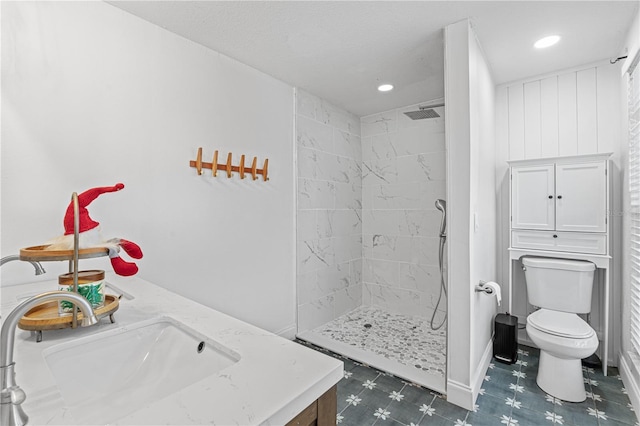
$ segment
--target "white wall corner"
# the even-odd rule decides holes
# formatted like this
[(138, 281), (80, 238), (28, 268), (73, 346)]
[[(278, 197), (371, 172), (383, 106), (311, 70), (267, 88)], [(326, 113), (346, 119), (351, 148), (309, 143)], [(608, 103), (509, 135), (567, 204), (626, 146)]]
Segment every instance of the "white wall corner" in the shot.
[(640, 383), (636, 379), (629, 361), (626, 356), (621, 355), (618, 362), (620, 375), (625, 388), (627, 392), (635, 413), (640, 413)]

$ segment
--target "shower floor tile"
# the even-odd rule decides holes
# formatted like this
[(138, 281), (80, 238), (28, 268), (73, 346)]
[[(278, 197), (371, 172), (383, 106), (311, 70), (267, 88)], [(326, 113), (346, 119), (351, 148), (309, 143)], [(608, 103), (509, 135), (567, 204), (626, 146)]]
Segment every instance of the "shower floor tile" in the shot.
[(403, 365), (417, 369), (425, 373), (444, 377), (446, 366), (446, 332), (443, 328), (436, 331), (430, 329), (429, 320), (425, 318), (392, 313), (375, 306), (363, 306), (315, 329), (311, 332), (328, 338), (380, 356)]

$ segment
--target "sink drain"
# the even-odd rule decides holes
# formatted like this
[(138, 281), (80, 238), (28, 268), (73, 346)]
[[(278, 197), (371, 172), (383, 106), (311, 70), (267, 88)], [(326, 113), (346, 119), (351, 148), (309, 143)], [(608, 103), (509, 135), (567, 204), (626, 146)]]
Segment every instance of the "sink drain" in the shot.
[(205, 347), (205, 343), (206, 342), (202, 341), (198, 344), (197, 349), (197, 353), (201, 353), (204, 349)]

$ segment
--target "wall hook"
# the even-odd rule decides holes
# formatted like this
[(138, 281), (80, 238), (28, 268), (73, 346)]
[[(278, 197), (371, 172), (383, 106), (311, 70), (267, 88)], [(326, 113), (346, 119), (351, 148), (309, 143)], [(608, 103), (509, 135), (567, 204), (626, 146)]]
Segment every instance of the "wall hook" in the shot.
[(189, 162), (190, 167), (195, 167), (198, 175), (202, 175), (202, 169), (212, 169), (212, 177), (217, 177), (217, 171), (220, 170), (225, 171), (228, 178), (232, 178), (233, 172), (239, 173), (241, 179), (245, 179), (245, 173), (251, 173), (252, 180), (256, 180), (258, 175), (262, 175), (264, 181), (269, 180), (268, 175), (268, 159), (265, 159), (262, 170), (257, 168), (257, 157), (254, 156), (251, 167), (245, 167), (245, 154), (241, 155), (239, 165), (235, 167), (232, 163), (233, 156), (231, 152), (228, 153), (226, 163), (222, 164), (218, 164), (218, 150), (214, 151), (212, 162), (210, 163), (202, 161), (202, 147), (199, 147), (197, 153), (196, 160)]

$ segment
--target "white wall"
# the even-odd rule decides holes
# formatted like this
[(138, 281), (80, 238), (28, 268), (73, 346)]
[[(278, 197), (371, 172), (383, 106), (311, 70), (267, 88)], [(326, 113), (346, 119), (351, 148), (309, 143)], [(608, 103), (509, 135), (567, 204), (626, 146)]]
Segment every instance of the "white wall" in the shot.
[[(609, 353), (618, 353), (621, 318), (619, 309), (620, 303), (620, 268), (621, 186), (619, 169), (621, 165), (620, 148), (621, 137), (620, 124), (620, 100), (618, 88), (620, 81), (620, 65), (611, 65), (607, 60), (528, 79), (502, 85), (497, 88), (496, 124), (497, 144), (497, 189), (499, 197), (499, 251), (501, 282), (508, 283), (509, 211), (509, 180), (507, 160), (529, 159), (571, 155), (612, 152), (612, 166), (613, 196), (609, 218), (613, 225), (613, 243), (612, 250), (613, 262), (611, 293), (612, 306)], [(520, 324), (524, 323), (527, 315), (534, 310), (527, 302), (524, 278), (519, 268), (514, 267), (513, 298), (513, 314), (519, 317)], [(592, 326), (602, 334), (602, 303), (604, 286), (601, 279), (595, 285), (591, 321)], [(521, 330), (519, 334), (520, 341), (530, 344), (525, 331)], [(615, 357), (610, 358), (615, 365)]]
[(298, 333), (312, 329), (360, 306), (362, 299), (362, 192), (360, 122), (359, 117), (338, 108), (319, 98), (301, 90), (296, 90), (297, 210), (297, 277)]
[[(262, 73), (101, 2), (2, 2), (2, 229), (1, 244), (2, 256), (17, 253), (20, 248), (39, 244), (63, 232), (62, 218), (72, 192), (122, 182), (127, 186), (122, 192), (100, 196), (89, 208), (93, 218), (101, 222), (105, 237), (121, 236), (140, 243), (146, 257), (139, 262), (139, 276), (192, 299), (272, 331), (292, 336), (295, 326), (294, 247), (293, 88)], [(218, 148), (222, 159), (231, 151), (238, 161), (240, 153), (269, 159), (270, 180), (266, 182), (197, 175), (188, 165), (201, 145), (207, 162)], [(2, 286), (35, 280), (31, 266), (14, 262), (2, 267)], [(66, 261), (46, 264), (48, 272), (44, 278), (52, 279), (66, 270)], [(111, 269), (107, 257), (81, 262), (81, 268)]]
[[(445, 120), (443, 107), (435, 108), (441, 117), (414, 121), (405, 115), (405, 111), (417, 111), (420, 106), (438, 102), (426, 102), (367, 116), (362, 118), (363, 170), (363, 304), (376, 305), (394, 312), (431, 318), (440, 294), (440, 275), (438, 262), (440, 213), (435, 207), (435, 199), (446, 198), (445, 136), (444, 131)], [(443, 295), (434, 324), (442, 323), (446, 308), (446, 299)]]
[[(475, 286), (481, 281), (497, 281), (496, 238), (496, 212), (497, 208), (495, 188), (495, 148), (495, 88), (490, 69), (484, 57), (481, 45), (472, 30), (470, 41), (470, 71), (471, 139), (470, 144), (471, 154), (470, 229), (471, 259), (470, 272), (471, 284)], [(472, 384), (478, 387), (482, 382), (490, 354), (493, 331), (493, 320), (498, 308), (496, 297), (474, 292), (472, 296), (472, 303), (475, 309), (472, 322), (471, 347), (471, 366), (474, 373)], [(505, 282), (499, 281), (500, 287), (505, 288)]]
[(472, 410), (490, 360), (492, 321), (497, 309), (495, 298), (473, 292), (479, 280), (492, 281), (496, 278), (495, 223), (496, 213), (495, 196), (494, 103), (494, 87), (490, 72), (477, 39), (467, 20), (445, 27), (445, 75), (447, 162), (449, 217), (448, 253), (449, 265), (449, 306), (448, 341), (447, 396), (448, 401)]

